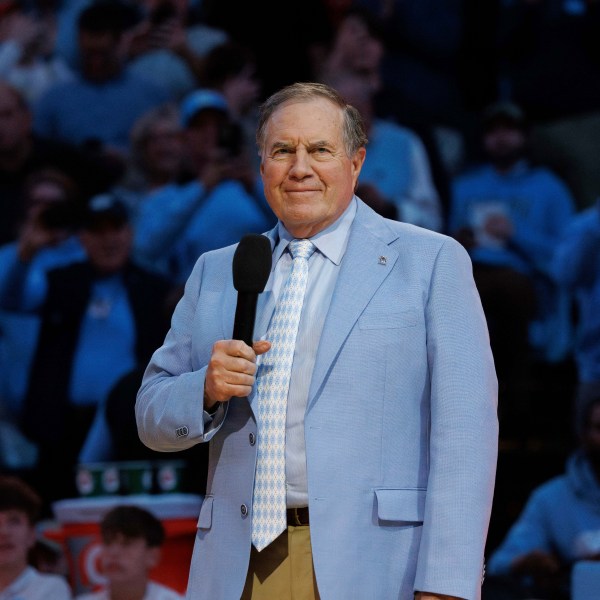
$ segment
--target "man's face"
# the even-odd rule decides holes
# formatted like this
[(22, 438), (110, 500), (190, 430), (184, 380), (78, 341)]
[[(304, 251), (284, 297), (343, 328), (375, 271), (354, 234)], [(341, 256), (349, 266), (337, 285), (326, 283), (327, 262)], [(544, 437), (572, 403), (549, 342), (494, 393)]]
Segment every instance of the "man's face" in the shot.
[(326, 99), (319, 98), (305, 102), (290, 101), (278, 108), (267, 123), (264, 153), (261, 160), (261, 171), (266, 198), (274, 212), (293, 236), (300, 238), (310, 237), (326, 228), (340, 216), (350, 203), (365, 155), (365, 149), (361, 148), (352, 159), (347, 156), (342, 138), (342, 114), (339, 108)]
[(146, 167), (153, 173), (162, 174), (173, 176), (177, 175), (181, 167), (184, 154), (181, 131), (171, 122), (164, 120), (156, 123), (152, 128), (145, 143), (144, 150), (144, 159)]
[(102, 545), (101, 556), (102, 571), (112, 586), (116, 584), (131, 584), (135, 582), (143, 582), (147, 579), (149, 571), (158, 564), (160, 557), (160, 549), (155, 547), (150, 548), (144, 539), (126, 537), (121, 534), (117, 534), (109, 540), (104, 540)]
[(226, 115), (219, 110), (213, 109), (203, 109), (194, 116), (186, 128), (184, 133), (187, 151), (193, 165), (200, 168), (212, 158), (218, 147), (219, 134), (223, 126), (227, 121)]
[(85, 229), (81, 231), (80, 238), (88, 256), (90, 262), (99, 273), (110, 274), (116, 272), (124, 266), (129, 258), (133, 235), (131, 227), (126, 224), (116, 224), (108, 222), (102, 222), (92, 229)]
[(525, 134), (521, 128), (509, 122), (504, 122), (500, 121), (492, 126), (484, 133), (483, 139), (484, 149), (491, 161), (500, 165), (509, 165), (520, 159), (523, 155), (525, 150), (526, 138)]
[(16, 509), (0, 510), (0, 571), (20, 566), (25, 567), (27, 563), (27, 557), (29, 549), (35, 544), (35, 530), (24, 512)]
[(80, 31), (79, 36), (79, 45), (81, 60), (81, 70), (84, 76), (89, 80), (101, 82), (111, 79), (120, 71), (121, 65), (120, 54), (121, 50), (119, 40), (117, 36), (110, 32), (96, 32)]
[(31, 129), (31, 116), (28, 110), (23, 106), (21, 106), (18, 100), (12, 92), (0, 85), (0, 153), (7, 153), (15, 151), (29, 136)]

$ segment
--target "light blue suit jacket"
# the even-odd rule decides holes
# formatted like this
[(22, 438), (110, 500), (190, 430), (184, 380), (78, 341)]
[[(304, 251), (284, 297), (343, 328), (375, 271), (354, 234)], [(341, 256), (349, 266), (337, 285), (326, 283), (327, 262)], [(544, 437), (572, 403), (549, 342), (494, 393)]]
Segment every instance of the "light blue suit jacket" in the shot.
[[(472, 277), (470, 258), (453, 238), (407, 224), (385, 220), (360, 201), (319, 345), (305, 416), (306, 459), (314, 568), (320, 595), (324, 600), (411, 599), (416, 589), (475, 599), (480, 597), (484, 549), (491, 508), (497, 455), (497, 383), (484, 315)], [(188, 589), (189, 599), (238, 600), (242, 592), (250, 555), (253, 481), (256, 461), (254, 397), (232, 399), (205, 431), (202, 404), (205, 371), (214, 341), (231, 338), (237, 295), (232, 282), (231, 267), (235, 246), (203, 254), (197, 263), (174, 314), (171, 329), (147, 368), (135, 407), (141, 441), (157, 451), (176, 451), (211, 440), (207, 493), (200, 513)], [(266, 322), (254, 333), (257, 340), (264, 332)], [(273, 244), (275, 230), (268, 234)]]

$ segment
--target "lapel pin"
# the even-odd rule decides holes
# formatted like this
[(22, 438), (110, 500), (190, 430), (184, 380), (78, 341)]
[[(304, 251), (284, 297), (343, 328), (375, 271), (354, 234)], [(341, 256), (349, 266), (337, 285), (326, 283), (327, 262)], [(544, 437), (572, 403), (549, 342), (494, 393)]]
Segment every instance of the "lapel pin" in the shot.
[(385, 256), (380, 256), (378, 260), (379, 264), (384, 265), (388, 264), (387, 263), (387, 257)]

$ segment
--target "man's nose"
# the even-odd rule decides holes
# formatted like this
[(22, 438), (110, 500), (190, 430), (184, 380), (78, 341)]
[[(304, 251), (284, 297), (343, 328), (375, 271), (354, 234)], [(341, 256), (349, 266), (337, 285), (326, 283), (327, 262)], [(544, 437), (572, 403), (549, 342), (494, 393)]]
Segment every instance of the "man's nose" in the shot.
[(302, 179), (312, 173), (312, 168), (309, 154), (304, 150), (298, 150), (293, 156), (293, 161), (289, 173), (291, 178)]

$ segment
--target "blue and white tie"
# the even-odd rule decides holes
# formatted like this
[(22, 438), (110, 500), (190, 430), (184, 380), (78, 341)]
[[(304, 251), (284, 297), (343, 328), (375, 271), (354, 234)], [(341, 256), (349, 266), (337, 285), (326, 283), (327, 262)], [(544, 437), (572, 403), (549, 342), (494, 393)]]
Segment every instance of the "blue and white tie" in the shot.
[(286, 527), (285, 433), (288, 392), (296, 338), (308, 276), (308, 259), (316, 248), (308, 239), (291, 240), (289, 246), (293, 259), (292, 268), (279, 297), (266, 337), (272, 344), (271, 349), (262, 356), (257, 375), (258, 438), (257, 463), (254, 487), (252, 529), (252, 543), (259, 552), (272, 542)]

